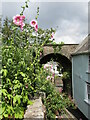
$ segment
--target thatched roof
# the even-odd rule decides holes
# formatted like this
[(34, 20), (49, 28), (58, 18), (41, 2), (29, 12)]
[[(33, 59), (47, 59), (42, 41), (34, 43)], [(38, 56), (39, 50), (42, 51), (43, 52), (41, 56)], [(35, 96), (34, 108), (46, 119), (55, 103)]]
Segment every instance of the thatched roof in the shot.
[(72, 55), (82, 54), (86, 53), (84, 54), (88, 53), (86, 54), (90, 53), (90, 35), (89, 35), (80, 43), (82, 44), (79, 44), (75, 51)]

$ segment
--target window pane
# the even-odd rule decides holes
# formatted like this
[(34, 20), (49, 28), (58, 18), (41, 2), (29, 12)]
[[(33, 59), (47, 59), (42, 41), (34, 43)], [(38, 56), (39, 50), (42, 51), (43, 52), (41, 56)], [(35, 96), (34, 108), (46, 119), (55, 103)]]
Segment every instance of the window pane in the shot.
[(90, 93), (90, 85), (88, 83), (87, 87), (87, 91), (89, 95)]
[(90, 94), (88, 94), (88, 99), (90, 99)]

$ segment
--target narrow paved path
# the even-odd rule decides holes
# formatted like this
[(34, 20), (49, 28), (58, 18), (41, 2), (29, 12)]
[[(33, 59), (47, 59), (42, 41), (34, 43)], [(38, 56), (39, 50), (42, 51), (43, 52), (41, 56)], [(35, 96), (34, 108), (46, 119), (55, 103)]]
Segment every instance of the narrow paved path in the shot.
[(34, 103), (31, 105), (27, 106), (27, 109), (24, 116), (24, 120), (30, 120), (28, 119), (32, 120), (36, 120), (34, 119), (38, 120), (41, 119), (39, 120), (44, 120), (44, 112), (42, 103), (41, 98), (40, 96), (39, 99), (36, 99), (32, 101)]

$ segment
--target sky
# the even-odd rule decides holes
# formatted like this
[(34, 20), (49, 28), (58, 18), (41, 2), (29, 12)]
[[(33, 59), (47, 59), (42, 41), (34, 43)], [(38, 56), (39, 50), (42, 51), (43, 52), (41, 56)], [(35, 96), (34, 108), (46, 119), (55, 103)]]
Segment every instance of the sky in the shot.
[[(88, 2), (69, 2), (47, 2), (43, 1), (45, 2), (30, 2), (29, 4), (29, 8), (25, 10), (24, 15), (25, 15), (27, 20), (25, 21), (28, 23), (30, 23), (31, 20), (35, 18), (36, 14), (37, 7), (39, 7), (40, 11), (39, 12), (38, 22), (38, 26), (45, 29), (50, 28), (52, 28), (51, 27), (56, 29), (56, 32), (54, 36), (56, 44), (62, 41), (67, 44), (75, 44), (79, 43), (83, 40), (84, 40), (88, 33)], [(21, 6), (24, 5), (24, 2), (9, 2), (11, 1), (5, 2), (6, 1), (2, 2), (2, 14), (3, 20), (7, 15), (9, 19), (12, 19), (12, 17), (21, 12)]]

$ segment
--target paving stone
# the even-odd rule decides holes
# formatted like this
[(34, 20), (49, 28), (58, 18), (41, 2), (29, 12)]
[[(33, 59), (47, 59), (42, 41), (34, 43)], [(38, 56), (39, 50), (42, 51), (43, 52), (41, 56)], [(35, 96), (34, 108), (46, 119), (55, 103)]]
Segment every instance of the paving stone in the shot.
[(32, 120), (36, 120), (34, 119), (39, 120), (44, 120), (44, 114), (42, 101), (40, 96), (38, 99), (33, 100), (33, 104), (32, 105), (28, 105), (27, 108), (27, 109), (24, 116), (24, 120), (30, 120), (28, 119)]

